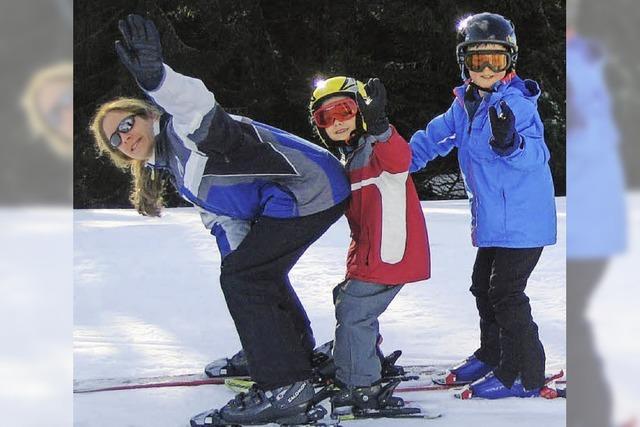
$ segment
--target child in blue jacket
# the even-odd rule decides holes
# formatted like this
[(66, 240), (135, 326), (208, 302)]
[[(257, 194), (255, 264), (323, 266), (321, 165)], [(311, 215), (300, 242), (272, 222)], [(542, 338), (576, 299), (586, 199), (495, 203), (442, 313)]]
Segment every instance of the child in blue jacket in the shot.
[(457, 56), (465, 83), (454, 90), (455, 98), (450, 108), (443, 114), (433, 119), (425, 129), (415, 133), (410, 141), (413, 157), (410, 172), (419, 170), (436, 157), (447, 155), (454, 147), (458, 147), (458, 160), (468, 195), (472, 214), (471, 232), (472, 242), (478, 249), (472, 275), (471, 293), (475, 296), (480, 319), (481, 346), (473, 355), (451, 370), (441, 380), (450, 384), (470, 384), (461, 397), (499, 398), (512, 396), (527, 397), (539, 395), (545, 380), (545, 353), (538, 336), (538, 328), (532, 317), (529, 300), (524, 291), (529, 277), (539, 260), (543, 247), (556, 243), (556, 219), (553, 181), (548, 163), (550, 155), (544, 141), (542, 124), (536, 104), (541, 91), (535, 81), (519, 79), (515, 72), (518, 51), (514, 27), (510, 21), (497, 14), (483, 13), (471, 16), (460, 23)]

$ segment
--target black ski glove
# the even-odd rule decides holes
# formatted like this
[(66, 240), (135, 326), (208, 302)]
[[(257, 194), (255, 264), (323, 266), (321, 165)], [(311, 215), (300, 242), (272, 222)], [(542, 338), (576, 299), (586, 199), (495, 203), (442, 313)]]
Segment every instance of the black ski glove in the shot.
[(380, 135), (385, 133), (389, 127), (389, 121), (385, 111), (387, 99), (385, 87), (378, 78), (369, 79), (365, 86), (365, 90), (369, 98), (368, 104), (358, 92), (357, 96), (358, 105), (364, 121), (367, 127), (367, 133), (374, 135)]
[(125, 20), (120, 20), (118, 25), (123, 37), (124, 43), (119, 40), (115, 42), (116, 51), (121, 61), (133, 75), (140, 86), (147, 91), (153, 91), (159, 86), (163, 78), (164, 74), (161, 43), (159, 34), (154, 24), (150, 19), (146, 19), (141, 16), (130, 14)]
[(501, 101), (500, 105), (502, 113), (498, 116), (496, 108), (493, 106), (489, 107), (489, 116), (493, 135), (489, 142), (495, 152), (502, 156), (507, 156), (513, 153), (519, 145), (517, 142), (519, 139), (515, 127), (516, 119), (512, 111), (505, 101)]

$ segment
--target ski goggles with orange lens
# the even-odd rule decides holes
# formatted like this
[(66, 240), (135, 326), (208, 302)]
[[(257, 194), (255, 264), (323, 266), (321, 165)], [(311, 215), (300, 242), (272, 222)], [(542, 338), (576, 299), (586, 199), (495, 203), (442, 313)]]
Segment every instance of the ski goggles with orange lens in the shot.
[(494, 72), (501, 72), (507, 70), (511, 64), (511, 58), (508, 52), (499, 50), (495, 51), (481, 50), (483, 51), (470, 51), (465, 54), (464, 63), (468, 70), (475, 72), (479, 72), (483, 71), (485, 67), (489, 67)]
[(358, 110), (357, 102), (350, 98), (345, 98), (332, 102), (326, 103), (313, 113), (313, 118), (316, 125), (320, 128), (327, 128), (333, 125), (335, 120), (344, 121), (351, 119), (357, 114)]

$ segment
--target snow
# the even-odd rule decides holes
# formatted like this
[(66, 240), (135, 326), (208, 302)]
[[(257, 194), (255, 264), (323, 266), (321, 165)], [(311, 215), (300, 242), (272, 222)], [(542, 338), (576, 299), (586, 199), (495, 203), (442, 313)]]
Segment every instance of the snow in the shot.
[(42, 420), (52, 420), (51, 425), (71, 426), (72, 386), (71, 331), (73, 326), (72, 309), (72, 218), (71, 209), (44, 207), (12, 207), (0, 206), (0, 290), (2, 297), (0, 301), (0, 348), (0, 426), (30, 426), (42, 425)]
[[(195, 210), (188, 208), (167, 209), (162, 219), (143, 218), (132, 210), (75, 210), (74, 215), (74, 379), (151, 376), (200, 372), (213, 359), (231, 355), (239, 349), (239, 341), (219, 287), (219, 256), (214, 239), (203, 227)], [(422, 202), (431, 243), (432, 279), (405, 287), (381, 319), (384, 352), (403, 349), (402, 363), (446, 364), (457, 362), (472, 353), (479, 341), (478, 320), (474, 300), (468, 290), (476, 250), (471, 246), (469, 231), (470, 217), (467, 200)], [(185, 426), (192, 415), (210, 408), (223, 406), (234, 394), (223, 386), (210, 386), (106, 392), (74, 396), (74, 426)], [(309, 314), (318, 344), (332, 338), (334, 323), (331, 289), (342, 279), (349, 236), (348, 226), (344, 217), (306, 252), (291, 273), (292, 282)], [(497, 401), (461, 401), (453, 398), (451, 391), (405, 393), (405, 398), (417, 403), (436, 406), (445, 414), (441, 419), (429, 421), (435, 425), (545, 426), (564, 426), (565, 399), (509, 399)], [(529, 282), (528, 292), (546, 351), (548, 372), (565, 367), (565, 198), (558, 198), (558, 245), (546, 248)], [(421, 425), (425, 420), (387, 420), (361, 422), (365, 425)]]
[(614, 420), (620, 425), (633, 419), (640, 420), (640, 384), (637, 380), (640, 376), (640, 339), (640, 318), (638, 307), (640, 300), (640, 289), (637, 272), (640, 259), (640, 192), (627, 193), (627, 230), (628, 246), (626, 252), (612, 259), (603, 278), (591, 299), (588, 312), (592, 324), (598, 351), (602, 357), (606, 378), (615, 379), (615, 384), (610, 384), (612, 391)]

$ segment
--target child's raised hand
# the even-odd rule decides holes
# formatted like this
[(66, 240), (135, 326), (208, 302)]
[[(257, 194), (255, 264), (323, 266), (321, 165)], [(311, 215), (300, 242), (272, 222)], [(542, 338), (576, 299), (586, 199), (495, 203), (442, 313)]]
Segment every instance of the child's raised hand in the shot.
[(492, 132), (492, 137), (489, 142), (496, 153), (503, 156), (510, 155), (518, 147), (514, 143), (517, 134), (515, 126), (516, 121), (515, 116), (509, 106), (505, 101), (501, 101), (500, 105), (501, 109), (501, 114), (497, 115), (497, 109), (493, 106), (489, 107), (489, 115)]
[(120, 20), (118, 24), (119, 29), (125, 42), (116, 41), (115, 44), (116, 51), (121, 61), (134, 76), (143, 89), (150, 91), (156, 89), (161, 82), (164, 74), (162, 55), (162, 51), (159, 34), (154, 24), (151, 20), (138, 15), (130, 14), (124, 20)]
[(367, 127), (366, 131), (372, 135), (380, 135), (385, 133), (389, 127), (389, 122), (386, 113), (386, 103), (387, 101), (386, 90), (382, 82), (377, 78), (371, 78), (365, 85), (365, 90), (369, 98), (366, 102), (358, 92), (357, 97), (358, 105), (364, 121)]

